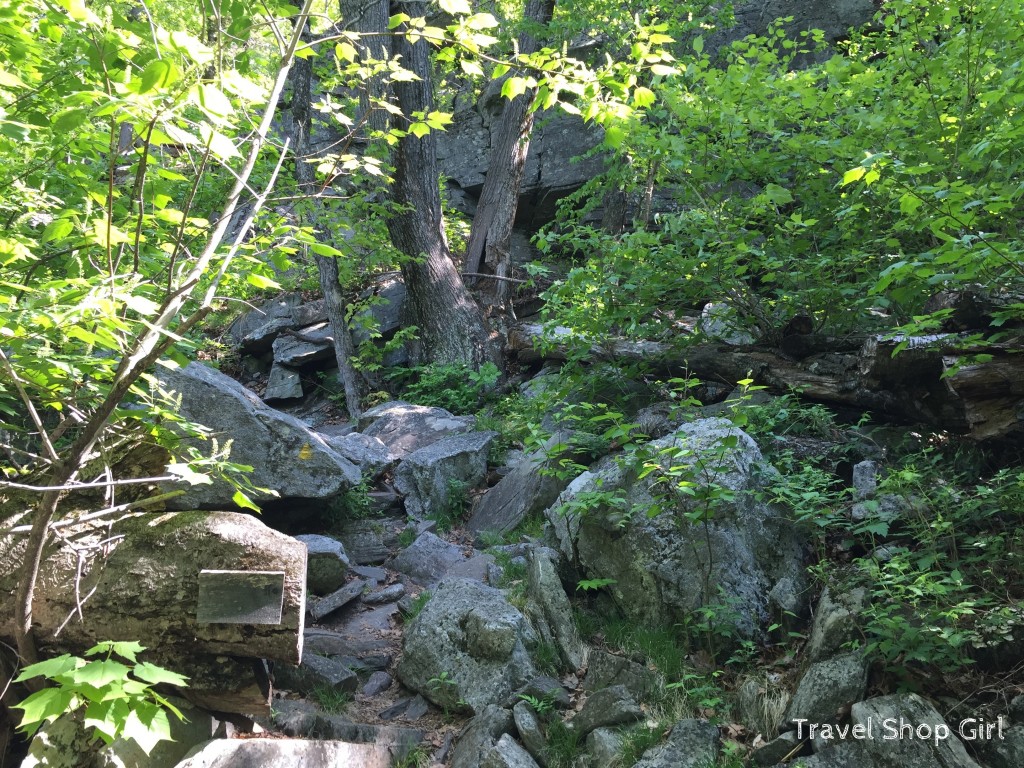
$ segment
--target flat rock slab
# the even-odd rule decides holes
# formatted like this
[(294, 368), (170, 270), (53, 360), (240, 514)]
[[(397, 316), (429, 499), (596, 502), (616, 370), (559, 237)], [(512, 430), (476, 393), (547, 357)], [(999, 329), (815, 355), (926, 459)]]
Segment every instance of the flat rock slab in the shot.
[(301, 339), (290, 334), (278, 336), (274, 341), (272, 346), (275, 363), (298, 367), (310, 363), (328, 359), (334, 355), (333, 344), (334, 334), (331, 326), (327, 323), (323, 323), (301, 330)]
[(396, 583), (376, 592), (371, 592), (363, 596), (362, 601), (364, 605), (378, 605), (386, 603), (395, 602), (404, 596), (406, 590), (404, 585), (400, 583)]
[(317, 628), (307, 628), (304, 633), (303, 652), (331, 656), (350, 656), (362, 659), (366, 657), (390, 652), (391, 643), (383, 639), (363, 638), (354, 638), (347, 634), (342, 634), (332, 630)]
[(348, 604), (361, 595), (367, 583), (360, 579), (354, 579), (328, 596), (314, 602), (309, 608), (309, 612), (314, 621), (318, 621)]
[(299, 372), (293, 368), (275, 362), (271, 368), (266, 389), (264, 393), (264, 401), (299, 399), (304, 395)]
[(268, 766), (287, 766), (291, 768), (391, 768), (392, 756), (387, 747), (375, 744), (357, 744), (348, 742), (294, 739), (224, 739), (210, 742), (197, 753), (178, 764), (177, 768), (264, 768)]
[(408, 455), (447, 436), (471, 431), (475, 423), (475, 418), (455, 416), (444, 409), (415, 405), (402, 401), (393, 401), (367, 410), (360, 420), (360, 431), (365, 435), (379, 438), (397, 459), (403, 459)]

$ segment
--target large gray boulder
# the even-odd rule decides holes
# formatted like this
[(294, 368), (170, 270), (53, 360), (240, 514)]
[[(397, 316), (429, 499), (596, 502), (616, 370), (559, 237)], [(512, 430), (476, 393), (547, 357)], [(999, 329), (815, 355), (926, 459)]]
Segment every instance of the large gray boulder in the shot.
[(537, 636), (521, 613), (510, 604), (501, 591), (468, 579), (445, 579), (437, 588), (430, 599), (404, 633), (403, 657), (397, 669), (397, 677), (407, 687), (420, 693), (444, 709), (479, 712), (490, 703), (504, 701), (518, 688), (536, 675), (528, 650), (536, 644)]
[(511, 732), (514, 726), (512, 712), (495, 704), (487, 704), (467, 723), (460, 733), (452, 753), (451, 768), (478, 768), (502, 736)]
[(786, 719), (794, 723), (799, 720), (822, 724), (839, 722), (846, 710), (864, 695), (867, 683), (868, 663), (863, 653), (854, 651), (812, 664), (803, 675), (790, 703)]
[(360, 430), (364, 435), (379, 438), (397, 459), (404, 459), (407, 455), (436, 442), (447, 436), (472, 431), (475, 421), (473, 417), (456, 416), (441, 408), (414, 405), (403, 401), (391, 401), (366, 410), (359, 421)]
[(338, 453), (358, 466), (364, 477), (371, 479), (375, 479), (395, 465), (397, 459), (382, 441), (375, 437), (356, 432), (352, 432), (347, 434), (338, 436), (325, 435), (328, 444)]
[(395, 487), (405, 498), (405, 507), (408, 514), (416, 518), (450, 514), (455, 504), (461, 504), (466, 496), (458, 497), (460, 487), (464, 491), (482, 483), (486, 475), (488, 447), (496, 436), (497, 432), (472, 432), (467, 434), (449, 435), (406, 456), (395, 473)]
[(466, 561), (461, 548), (442, 539), (433, 533), (426, 530), (412, 544), (403, 550), (388, 563), (390, 568), (409, 577), (415, 583), (429, 587), (436, 585), (453, 567)]
[(249, 354), (259, 354), (269, 350), (274, 340), (282, 329), (294, 327), (293, 311), (302, 304), (302, 293), (294, 292), (284, 294), (261, 305), (245, 313), (233, 322), (228, 331), (229, 336), (236, 345)]
[[(311, 499), (328, 499), (360, 481), (359, 469), (329, 446), (326, 441), (295, 418), (268, 407), (255, 394), (224, 374), (197, 363), (191, 363), (187, 367), (172, 370), (157, 366), (156, 375), (160, 387), (176, 402), (176, 410), (185, 419), (205, 427), (221, 449), (231, 442), (230, 462), (253, 466), (253, 471), (247, 476), (254, 486), (275, 491), (280, 498)], [(182, 483), (165, 483), (166, 490), (184, 489), (185, 494), (169, 501), (168, 506), (175, 509), (233, 508), (234, 489), (224, 480), (211, 483), (187, 486)], [(211, 451), (211, 442), (189, 438), (188, 443), (208, 455)], [(276, 497), (268, 492), (254, 494), (255, 501), (266, 501)]]
[(854, 704), (851, 711), (851, 722), (854, 727), (861, 726), (871, 736), (858, 740), (877, 765), (883, 768), (979, 768), (979, 764), (971, 758), (957, 735), (957, 725), (950, 726), (933, 706), (916, 694), (908, 693), (874, 698)]
[(568, 671), (575, 671), (584, 664), (584, 646), (573, 619), (571, 606), (557, 573), (551, 550), (537, 548), (530, 551), (528, 558), (526, 613), (543, 640), (557, 648), (563, 667)]
[(678, 721), (673, 727), (665, 743), (649, 748), (633, 768), (700, 768), (715, 765), (719, 749), (719, 735), (718, 728), (705, 721), (692, 719)]
[[(632, 619), (652, 625), (670, 625), (683, 621), (686, 615), (705, 606), (724, 606), (719, 618), (720, 626), (733, 636), (752, 637), (760, 633), (771, 616), (781, 614), (782, 607), (774, 604), (772, 593), (777, 584), (787, 579), (786, 595), (802, 593), (805, 542), (783, 512), (756, 499), (763, 474), (775, 471), (764, 460), (753, 439), (723, 418), (711, 418), (684, 425), (674, 433), (649, 444), (646, 454), (660, 469), (641, 478), (638, 468), (609, 461), (575, 479), (545, 514), (552, 526), (562, 553), (587, 578), (612, 580), (609, 591), (619, 608)], [(672, 490), (680, 481), (693, 484), (683, 489), (694, 496)], [(647, 513), (661, 509), (653, 518)]]
[(341, 741), (295, 739), (223, 739), (210, 742), (204, 747), (179, 764), (176, 768), (264, 768), (268, 766), (287, 766), (291, 768), (323, 768), (327, 766), (350, 766), (354, 768), (390, 768), (393, 764), (391, 749), (386, 745), (352, 743)]

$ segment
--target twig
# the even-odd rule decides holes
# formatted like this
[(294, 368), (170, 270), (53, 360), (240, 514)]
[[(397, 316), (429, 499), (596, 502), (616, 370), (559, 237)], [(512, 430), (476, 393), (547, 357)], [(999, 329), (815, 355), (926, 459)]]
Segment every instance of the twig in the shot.
[[(184, 494), (185, 490), (176, 490), (155, 496), (102, 509), (79, 516), (51, 523), (50, 530), (81, 524), (109, 515), (130, 511), (148, 506), (152, 506), (167, 500)], [(6, 533), (13, 534), (20, 534), (30, 532), (31, 525), (21, 525), (11, 529)]]
[(178, 480), (182, 479), (174, 476), (159, 476), (161, 477), (139, 478), (116, 480), (99, 481), (84, 483), (77, 483), (49, 486), (36, 486), (6, 481), (0, 481), (0, 487), (7, 487), (36, 492), (72, 491), (95, 488), (107, 488), (115, 486), (145, 484)]
[(472, 272), (465, 272), (461, 273), (463, 277), (475, 277), (519, 284), (526, 284), (530, 282), (529, 280), (502, 276), (491, 274)]
[(54, 447), (30, 398), (21, 381), (4, 351), (0, 347), (0, 360), (11, 378), (37, 429), (52, 462), (59, 463), (60, 459)]

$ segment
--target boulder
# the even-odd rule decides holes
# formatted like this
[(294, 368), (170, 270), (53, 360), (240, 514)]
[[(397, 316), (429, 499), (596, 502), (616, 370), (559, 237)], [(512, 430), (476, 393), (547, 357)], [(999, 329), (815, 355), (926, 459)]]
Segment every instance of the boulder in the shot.
[(322, 768), (335, 765), (350, 768), (390, 768), (392, 764), (392, 752), (386, 745), (352, 743), (341, 741), (290, 739), (224, 739), (210, 742), (200, 750), (179, 764), (177, 768), (262, 768), (266, 766), (288, 766), (292, 768)]
[(678, 721), (673, 727), (665, 743), (649, 748), (633, 768), (702, 768), (715, 764), (719, 749), (719, 737), (718, 728), (705, 721), (694, 719)]
[(513, 717), (510, 711), (494, 704), (484, 706), (467, 724), (460, 733), (452, 754), (451, 768), (478, 768), (502, 735), (510, 733), (513, 728)]
[(988, 768), (1019, 768), (1024, 765), (1024, 726), (1017, 725), (1002, 728), (1002, 738), (992, 738), (983, 743), (978, 745)]
[(300, 399), (304, 395), (299, 372), (288, 366), (274, 362), (271, 368), (263, 399), (268, 402), (278, 400)]
[(581, 738), (597, 728), (619, 725), (635, 722), (643, 717), (643, 711), (624, 686), (616, 685), (595, 692), (589, 695), (579, 713), (569, 722), (569, 726), (578, 733)]
[(827, 587), (823, 590), (815, 612), (807, 646), (808, 657), (813, 662), (821, 661), (838, 653), (843, 646), (859, 637), (859, 616), (866, 606), (868, 597), (865, 588), (857, 588), (848, 592), (842, 592), (834, 595), (831, 589)]
[[(425, 734), (419, 729), (392, 725), (381, 725), (353, 722), (343, 715), (324, 714), (314, 703), (300, 699), (277, 699), (272, 714), (274, 726), (290, 738), (331, 739), (358, 744), (372, 745), (387, 750), (395, 760), (404, 759), (419, 746)], [(291, 763), (281, 763), (271, 762), (267, 766), (291, 768)], [(358, 768), (362, 763), (326, 763), (326, 765), (354, 766)], [(321, 768), (317, 765), (308, 768)]]
[(594, 768), (616, 768), (621, 764), (622, 738), (618, 732), (609, 728), (597, 728), (586, 737), (586, 750), (590, 758), (590, 765)]
[(786, 718), (791, 724), (801, 721), (817, 724), (836, 723), (844, 717), (846, 710), (863, 696), (867, 682), (868, 664), (863, 652), (855, 651), (812, 664), (803, 675), (790, 703)]
[(319, 688), (329, 688), (340, 692), (351, 693), (358, 688), (358, 677), (343, 662), (313, 653), (305, 655), (300, 665), (276, 665), (274, 674), (277, 687), (304, 695), (309, 695)]
[(544, 754), (547, 746), (545, 737), (536, 714), (530, 704), (524, 700), (520, 700), (513, 708), (513, 717), (520, 740), (527, 751), (540, 765), (546, 765)]
[(407, 304), (407, 290), (401, 278), (392, 276), (382, 280), (360, 298), (371, 305), (368, 309), (355, 315), (351, 323), (353, 342), (357, 345), (371, 339), (371, 329), (374, 334), (386, 339), (391, 337), (401, 327)]
[(395, 473), (395, 488), (405, 496), (406, 513), (417, 518), (450, 514), (457, 501), (460, 507), (465, 498), (456, 498), (457, 488), (468, 489), (481, 484), (486, 476), (488, 447), (496, 436), (497, 432), (473, 432), (444, 437), (405, 456)]
[(643, 665), (621, 656), (593, 648), (588, 655), (587, 673), (584, 683), (584, 689), (589, 692), (598, 690), (612, 686), (621, 685), (638, 701), (650, 701), (658, 697), (663, 689), (663, 681), (658, 673)]
[(326, 616), (347, 605), (362, 594), (366, 586), (366, 581), (357, 578), (353, 580), (326, 596), (309, 604), (308, 611), (313, 620), (318, 622)]
[[(677, 624), (692, 612), (707, 606), (724, 606), (720, 620), (723, 630), (736, 637), (753, 637), (762, 634), (772, 612), (771, 591), (783, 578), (790, 581), (786, 593), (802, 593), (805, 540), (783, 512), (758, 500), (762, 474), (776, 471), (765, 462), (753, 439), (723, 418), (695, 421), (648, 445), (644, 454), (662, 468), (641, 478), (638, 467), (605, 460), (575, 479), (546, 513), (562, 554), (585, 578), (613, 580), (609, 587), (614, 602), (630, 618), (652, 626)], [(692, 482), (693, 496), (672, 492), (673, 483)], [(712, 496), (708, 506), (701, 505), (701, 495)], [(661, 508), (660, 513), (648, 518), (648, 512)]]
[(311, 363), (331, 359), (334, 355), (334, 329), (328, 322), (323, 322), (296, 332), (277, 336), (272, 345), (274, 363), (297, 367)]
[[(857, 741), (877, 765), (883, 768), (979, 768), (979, 764), (971, 758), (957, 735), (957, 726), (950, 727), (936, 709), (915, 693), (906, 693), (874, 698), (854, 704), (851, 711), (852, 725), (870, 729), (871, 737)], [(887, 731), (887, 726), (905, 729), (898, 732)]]
[(357, 466), (364, 477), (370, 480), (375, 480), (381, 475), (393, 467), (397, 459), (380, 439), (375, 437), (356, 432), (352, 432), (339, 436), (324, 436), (328, 444), (339, 454)]
[(368, 436), (379, 438), (397, 459), (402, 460), (408, 455), (447, 436), (472, 431), (475, 418), (455, 416), (441, 408), (414, 405), (403, 401), (392, 401), (366, 410), (360, 420), (359, 431)]
[(397, 677), (407, 687), (422, 694), (443, 709), (480, 712), (490, 703), (506, 700), (512, 692), (536, 675), (528, 650), (537, 643), (537, 637), (527, 621), (507, 600), (501, 591), (467, 579), (446, 579), (440, 583), (431, 598), (405, 630), (402, 659), (397, 668)]
[(539, 768), (537, 763), (525, 749), (521, 746), (508, 734), (503, 734), (481, 763), (481, 768)]
[(451, 568), (465, 560), (461, 548), (447, 542), (430, 532), (424, 532), (409, 546), (388, 563), (391, 568), (410, 577), (414, 582), (423, 586), (431, 587), (438, 583)]
[(278, 333), (284, 328), (293, 328), (292, 311), (302, 304), (302, 293), (295, 292), (285, 294), (245, 313), (233, 322), (229, 329), (228, 333), (235, 345), (241, 347), (243, 351), (249, 354), (261, 354), (269, 350)]
[[(266, 406), (255, 394), (220, 372), (197, 363), (191, 363), (186, 368), (171, 370), (157, 366), (156, 375), (159, 386), (178, 402), (176, 410), (183, 418), (205, 427), (222, 450), (231, 441), (230, 461), (252, 466), (254, 471), (247, 476), (254, 486), (269, 490), (249, 494), (258, 502), (274, 498), (323, 499), (331, 497), (360, 481), (359, 471), (352, 463), (337, 453), (317, 434), (296, 419)], [(212, 483), (184, 486), (185, 494), (170, 500), (167, 505), (175, 509), (233, 508), (234, 488), (226, 482), (217, 480)], [(209, 455), (212, 446), (206, 441), (188, 438), (186, 443)], [(182, 489), (183, 483), (164, 483), (165, 490)]]
[(584, 664), (584, 646), (575, 625), (570, 604), (557, 573), (552, 557), (554, 553), (549, 550), (537, 548), (532, 550), (529, 555), (527, 577), (527, 600), (526, 613), (543, 641), (550, 643), (556, 647), (564, 668), (569, 671), (575, 671)]
[(547, 473), (564, 454), (556, 451), (560, 445), (569, 445), (571, 433), (561, 432), (549, 438), (544, 447), (532, 453), (521, 461), (479, 500), (466, 527), (477, 536), (477, 543), (481, 543), (479, 534), (488, 533), (503, 534), (509, 532), (525, 519), (541, 512), (552, 504), (568, 483), (568, 477)]
[(306, 534), (295, 537), (307, 547), (307, 584), (309, 591), (317, 595), (328, 595), (339, 589), (345, 584), (350, 566), (350, 561), (341, 542), (327, 536), (315, 534)]

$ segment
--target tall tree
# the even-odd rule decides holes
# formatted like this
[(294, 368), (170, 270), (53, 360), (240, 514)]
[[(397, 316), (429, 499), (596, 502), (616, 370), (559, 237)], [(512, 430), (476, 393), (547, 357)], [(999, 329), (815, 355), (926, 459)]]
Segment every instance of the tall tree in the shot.
[[(346, 316), (346, 303), (339, 280), (339, 268), (337, 257), (314, 254), (320, 286), (329, 323), (333, 330), (335, 355), (338, 367), (338, 376), (344, 391), (346, 408), (351, 419), (357, 420), (361, 414), (362, 380), (353, 365), (354, 347)], [(292, 83), (292, 110), (295, 153), (295, 173), (300, 193), (306, 197), (308, 205), (312, 206), (312, 220), (325, 221), (321, 199), (317, 193), (314, 162), (316, 158), (310, 139), (312, 124), (312, 61), (308, 58), (298, 58), (293, 66), (291, 77)], [(321, 230), (320, 235), (331, 236)]]
[[(408, 257), (401, 267), (419, 333), (421, 359), (444, 364), (465, 364), (475, 367), (497, 356), (489, 343), (489, 332), (481, 310), (470, 294), (453, 262), (443, 228), (435, 134), (431, 132), (419, 137), (410, 132), (400, 139), (394, 157), (393, 199), (397, 209), (388, 222), (388, 228), (394, 245)], [(419, 79), (396, 82), (394, 88), (397, 103), (407, 120), (417, 114), (429, 114), (433, 109), (429, 44), (422, 36), (413, 43), (404, 34), (395, 38), (394, 52), (405, 68), (417, 74)], [(425, 3), (412, 1), (393, 9), (417, 17), (425, 16)]]
[[(510, 248), (512, 232), (533, 128), (535, 111), (530, 107), (535, 94), (535, 89), (528, 89), (505, 105), (492, 148), (486, 177), (472, 226), (465, 267), (466, 273), (481, 273), (485, 265), (497, 277), (494, 295), (496, 303), (504, 305), (510, 292), (508, 281), (500, 279), (509, 276), (511, 260)], [(521, 54), (531, 54), (539, 49), (538, 39), (529, 31), (529, 25), (545, 25), (551, 21), (556, 0), (527, 0), (523, 18), (528, 26), (519, 36), (518, 49)]]

